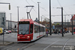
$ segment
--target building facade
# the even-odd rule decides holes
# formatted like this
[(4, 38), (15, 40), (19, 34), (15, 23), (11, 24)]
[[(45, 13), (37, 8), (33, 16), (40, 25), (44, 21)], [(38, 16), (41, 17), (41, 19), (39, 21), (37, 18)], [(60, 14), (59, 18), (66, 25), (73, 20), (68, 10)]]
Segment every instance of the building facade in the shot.
[(13, 29), (17, 29), (18, 25), (17, 22), (13, 21), (6, 20), (6, 29), (11, 30)]
[[(70, 25), (70, 22), (63, 22), (63, 25)], [(55, 25), (58, 23), (60, 25), (62, 25), (62, 22), (54, 22), (54, 26)]]
[(73, 15), (71, 19), (71, 23), (70, 23), (72, 26), (72, 19), (73, 21), (73, 25), (75, 25), (75, 15)]
[(6, 22), (5, 24), (6, 17), (6, 13), (4, 12), (0, 12), (0, 27), (5, 28), (5, 27)]

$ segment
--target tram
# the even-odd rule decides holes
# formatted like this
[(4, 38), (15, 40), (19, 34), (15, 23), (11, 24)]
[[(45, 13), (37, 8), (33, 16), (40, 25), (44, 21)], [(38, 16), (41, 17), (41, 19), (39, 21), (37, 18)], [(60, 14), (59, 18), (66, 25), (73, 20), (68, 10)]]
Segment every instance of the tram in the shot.
[(18, 24), (18, 28), (17, 41), (20, 42), (29, 42), (34, 41), (45, 35), (46, 31), (45, 33), (45, 26), (36, 22), (35, 22), (31, 19), (21, 19)]

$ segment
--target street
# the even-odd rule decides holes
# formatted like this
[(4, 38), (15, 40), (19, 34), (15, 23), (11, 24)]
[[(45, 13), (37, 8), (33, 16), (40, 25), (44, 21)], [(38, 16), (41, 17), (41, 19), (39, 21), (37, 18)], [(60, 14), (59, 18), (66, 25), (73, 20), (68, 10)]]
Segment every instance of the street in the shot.
[[(13, 42), (17, 42), (17, 33), (10, 33), (8, 34), (4, 34), (4, 40), (7, 41)], [(3, 35), (0, 35), (0, 40), (3, 40)]]
[[(10, 45), (5, 46), (2, 48), (0, 49), (3, 50), (75, 50), (75, 35), (71, 35), (71, 33), (66, 33), (64, 37), (61, 36), (61, 34), (53, 34), (52, 36), (48, 35), (48, 37), (43, 37), (40, 39), (36, 41), (28, 43), (22, 42), (24, 43), (18, 43), (17, 40), (17, 33), (12, 33), (8, 34), (3, 35), (5, 36), (4, 39), (6, 41), (10, 41), (15, 43)], [(2, 41), (2, 35), (0, 35), (0, 41)], [(1, 46), (0, 45), (0, 47), (1, 47)]]

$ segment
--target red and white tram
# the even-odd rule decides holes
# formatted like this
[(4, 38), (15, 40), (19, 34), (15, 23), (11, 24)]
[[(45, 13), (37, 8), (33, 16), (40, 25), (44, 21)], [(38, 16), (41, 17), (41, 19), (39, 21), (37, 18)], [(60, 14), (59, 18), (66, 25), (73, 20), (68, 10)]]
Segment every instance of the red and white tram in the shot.
[[(20, 42), (28, 42), (33, 41), (40, 38), (41, 37), (45, 35), (45, 26), (33, 21), (32, 19), (21, 19), (18, 24), (18, 28), (17, 41)], [(39, 30), (39, 28), (40, 28), (40, 29)]]

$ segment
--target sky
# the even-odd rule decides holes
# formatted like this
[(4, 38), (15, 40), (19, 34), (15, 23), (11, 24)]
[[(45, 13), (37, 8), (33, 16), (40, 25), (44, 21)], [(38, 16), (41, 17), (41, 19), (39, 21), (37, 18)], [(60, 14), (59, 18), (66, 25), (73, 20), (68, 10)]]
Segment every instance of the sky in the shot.
[[(34, 21), (38, 16), (38, 6), (37, 2), (40, 2), (40, 21), (42, 16), (42, 20), (46, 18), (49, 18), (49, 0), (0, 0), (0, 2), (10, 3), (11, 5), (11, 9), (10, 11), (8, 7), (10, 6), (7, 4), (0, 4), (0, 12), (6, 12), (6, 19), (9, 20), (10, 20), (10, 13), (12, 13), (11, 18), (12, 16), (12, 21), (17, 21), (18, 19), (17, 10), (17, 6), (19, 6), (19, 20), (22, 19), (27, 19), (27, 13), (26, 12), (30, 10), (30, 8), (26, 8), (27, 5), (33, 5), (34, 6), (30, 13), (31, 15), (31, 17)], [(69, 22), (72, 16), (71, 15), (75, 14), (75, 0), (51, 0), (51, 13), (52, 17), (51, 15), (51, 21), (54, 22), (61, 22), (61, 15), (60, 17), (61, 13), (61, 9), (57, 9), (57, 7), (63, 7), (64, 10), (63, 11), (64, 16), (66, 14), (70, 14), (62, 17), (65, 17), (63, 19), (65, 23), (65, 21)], [(60, 16), (57, 16), (58, 15)]]

